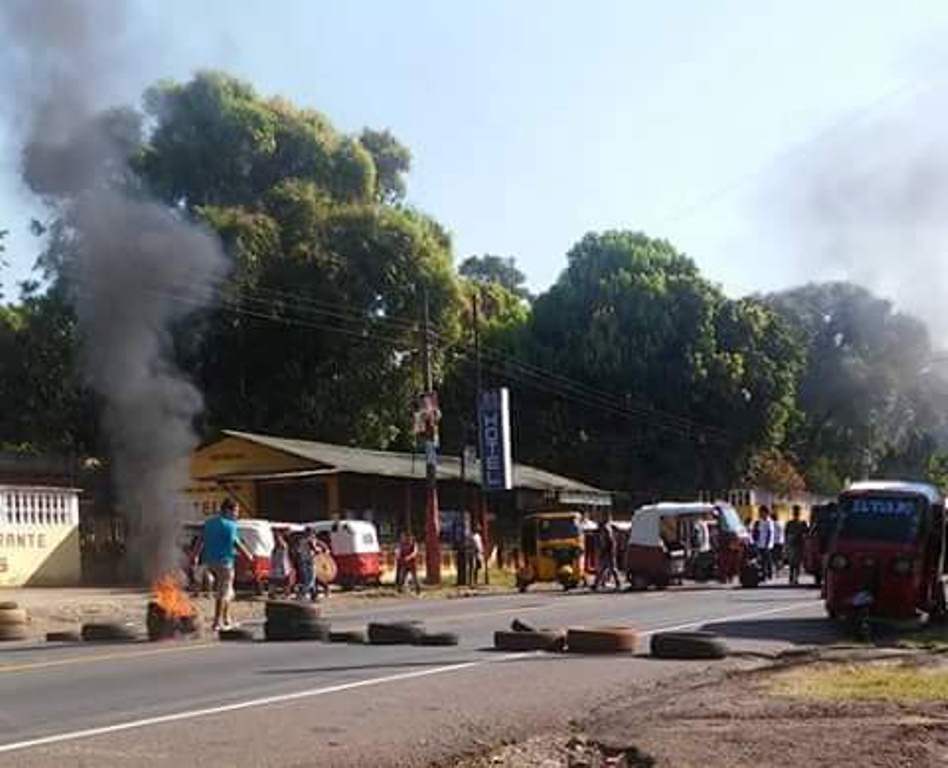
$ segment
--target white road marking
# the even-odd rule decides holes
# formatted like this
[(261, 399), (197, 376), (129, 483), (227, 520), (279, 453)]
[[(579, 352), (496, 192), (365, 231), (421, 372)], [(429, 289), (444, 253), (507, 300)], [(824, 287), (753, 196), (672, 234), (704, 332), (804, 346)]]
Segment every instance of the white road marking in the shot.
[[(524, 652), (507, 654), (477, 661), (465, 662), (398, 674), (367, 679), (295, 692), (269, 696), (213, 707), (185, 711), (41, 737), (22, 741), (0, 744), (0, 753), (5, 753), (158, 725), (300, 700), (367, 687), (465, 670), (503, 661), (535, 656), (539, 652)], [(675, 631), (687, 629), (713, 622), (734, 621), (785, 612), (814, 604), (815, 599), (769, 609), (727, 616), (708, 617), (675, 626), (650, 629), (641, 633), (644, 638), (660, 631)]]
[(814, 605), (817, 599), (801, 601), (784, 606), (737, 615), (707, 618), (673, 626), (655, 628), (642, 631), (639, 635), (646, 637), (661, 632), (671, 632), (689, 630), (710, 623), (748, 619), (785, 612)]
[(446, 665), (423, 670), (367, 679), (290, 693), (273, 695), (219, 706), (174, 713), (93, 728), (85, 729), (0, 745), (0, 753), (10, 752), (113, 733), (237, 711), (245, 709), (289, 702), (381, 684), (406, 680), (459, 671), (502, 661), (533, 655), (532, 653), (511, 653), (489, 659)]

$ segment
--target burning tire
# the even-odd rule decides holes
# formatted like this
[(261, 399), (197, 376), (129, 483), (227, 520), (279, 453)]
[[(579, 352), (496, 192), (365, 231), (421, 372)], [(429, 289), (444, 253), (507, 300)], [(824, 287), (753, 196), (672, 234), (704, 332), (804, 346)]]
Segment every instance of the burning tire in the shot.
[(541, 651), (558, 652), (564, 649), (566, 635), (562, 630), (539, 629), (527, 631), (495, 631), (494, 636), (494, 647), (499, 650), (512, 651)]
[(635, 630), (624, 627), (602, 627), (600, 628), (568, 628), (566, 636), (566, 650), (571, 653), (633, 653), (637, 648), (639, 636)]
[(456, 646), (459, 642), (459, 638), (457, 634), (450, 632), (430, 633), (424, 632), (417, 640), (415, 644), (421, 646)]
[(133, 628), (126, 624), (110, 623), (91, 623), (82, 625), (81, 634), (81, 640), (92, 642), (134, 642), (139, 639), (139, 635)]
[(52, 631), (47, 633), (45, 637), (47, 642), (63, 642), (76, 643), (81, 641), (81, 636), (79, 631), (72, 630), (68, 631)]
[(692, 632), (660, 632), (653, 635), (650, 642), (650, 654), (658, 658), (671, 659), (721, 659), (727, 657), (729, 650), (727, 646), (719, 637), (707, 632), (694, 631)]
[(407, 621), (403, 622), (382, 623), (378, 622), (369, 624), (367, 629), (368, 639), (371, 644), (380, 645), (415, 644), (424, 633), (424, 627), (418, 622)]

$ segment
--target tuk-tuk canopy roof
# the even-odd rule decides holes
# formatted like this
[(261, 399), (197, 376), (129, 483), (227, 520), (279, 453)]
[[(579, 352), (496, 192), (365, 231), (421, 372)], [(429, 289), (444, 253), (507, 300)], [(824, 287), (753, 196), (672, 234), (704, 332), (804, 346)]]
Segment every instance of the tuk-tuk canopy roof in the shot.
[(911, 494), (925, 497), (931, 505), (944, 503), (944, 499), (939, 491), (932, 485), (925, 483), (917, 482), (882, 480), (869, 480), (851, 483), (844, 493), (870, 493), (874, 492)]
[(639, 508), (633, 515), (629, 535), (629, 542), (650, 545), (657, 545), (660, 539), (660, 526), (662, 518), (693, 517), (698, 518), (711, 516), (715, 511), (731, 507), (727, 503), (694, 502), (662, 502)]

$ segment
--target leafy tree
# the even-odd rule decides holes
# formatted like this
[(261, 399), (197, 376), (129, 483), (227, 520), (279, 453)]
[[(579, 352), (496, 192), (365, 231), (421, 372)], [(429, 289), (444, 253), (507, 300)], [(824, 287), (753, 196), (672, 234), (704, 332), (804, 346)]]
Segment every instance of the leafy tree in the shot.
[(806, 482), (791, 459), (784, 453), (777, 449), (770, 448), (754, 454), (751, 458), (746, 478), (747, 482), (750, 486), (766, 489), (783, 496), (789, 496), (806, 491)]
[(412, 158), (410, 150), (399, 142), (388, 130), (378, 131), (365, 128), (359, 138), (360, 143), (371, 155), (376, 171), (375, 197), (379, 202), (390, 204), (400, 203), (405, 198), (406, 188), (404, 178), (410, 171)]
[[(534, 301), (532, 317), (518, 340), (534, 364), (581, 383), (580, 388), (535, 379), (528, 385), (542, 392), (519, 395), (520, 423), (531, 426), (520, 435), (529, 458), (576, 475), (596, 479), (609, 487), (685, 493), (726, 487), (739, 476), (753, 451), (779, 445), (795, 415), (793, 391), (803, 356), (784, 323), (771, 311), (754, 301), (732, 302), (701, 276), (695, 264), (665, 241), (651, 239), (639, 233), (614, 231), (587, 235), (568, 253), (568, 267), (553, 287)], [(512, 368), (504, 372), (513, 380), (525, 377)]]
[[(9, 265), (8, 261), (4, 258), (5, 248), (3, 241), (8, 234), (8, 230), (0, 229), (0, 270), (7, 268)], [(0, 282), (0, 300), (3, 300), (2, 284)]]
[(932, 448), (944, 433), (944, 418), (936, 404), (943, 401), (947, 385), (929, 366), (932, 354), (927, 330), (918, 319), (894, 311), (890, 303), (857, 286), (846, 283), (813, 284), (771, 295), (765, 301), (792, 325), (806, 349), (807, 361), (799, 386), (799, 406), (805, 417), (795, 427), (791, 442), (808, 475), (812, 472), (841, 479), (862, 477), (866, 473), (922, 477)]
[(464, 260), (459, 267), (459, 274), (472, 281), (483, 283), (494, 283), (500, 285), (512, 294), (522, 299), (530, 299), (530, 292), (525, 288), (526, 276), (516, 267), (515, 260), (511, 257), (506, 258), (489, 254), (481, 256), (471, 256)]

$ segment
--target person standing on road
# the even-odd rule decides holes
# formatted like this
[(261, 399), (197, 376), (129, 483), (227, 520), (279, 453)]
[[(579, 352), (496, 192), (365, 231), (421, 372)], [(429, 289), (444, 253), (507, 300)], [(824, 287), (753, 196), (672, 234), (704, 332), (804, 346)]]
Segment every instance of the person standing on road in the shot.
[(779, 518), (775, 511), (772, 515), (772, 522), (774, 529), (773, 566), (776, 575), (780, 574), (784, 565), (785, 547), (785, 533), (784, 524)]
[(399, 592), (403, 592), (407, 578), (411, 576), (415, 593), (420, 595), (420, 586), (417, 571), (417, 561), (418, 551), (416, 542), (412, 534), (407, 530), (402, 533), (398, 546), (396, 557), (396, 585)]
[(472, 529), (472, 543), (473, 567), (472, 584), (476, 586), (478, 582), (479, 575), (482, 569), (486, 570), (484, 559), (484, 546), (483, 539), (477, 527)]
[(765, 580), (770, 580), (774, 577), (773, 568), (774, 524), (767, 507), (762, 505), (759, 510), (759, 518), (755, 526), (755, 545), (760, 555)]
[(605, 586), (610, 575), (614, 581), (615, 589), (619, 590), (621, 585), (616, 563), (616, 542), (612, 526), (607, 520), (599, 525), (599, 558), (597, 574), (592, 589), (596, 590), (601, 586)]
[(314, 546), (315, 532), (311, 529), (307, 529), (296, 541), (296, 549), (298, 568), (298, 598), (303, 599), (309, 598), (316, 599), (316, 589), (313, 559), (315, 552)]
[(786, 526), (786, 549), (789, 568), (789, 582), (794, 585), (798, 584), (803, 555), (803, 551), (805, 538), (809, 531), (809, 525), (801, 519), (801, 511), (799, 505), (794, 505), (792, 509), (792, 517)]
[(222, 502), (218, 513), (205, 521), (203, 528), (203, 560), (213, 574), (215, 582), (215, 610), (212, 631), (233, 628), (230, 615), (230, 606), (234, 598), (234, 579), (236, 554), (239, 550), (247, 559), (252, 559), (251, 554), (240, 540), (236, 520), (238, 511), (236, 503), (229, 497)]

